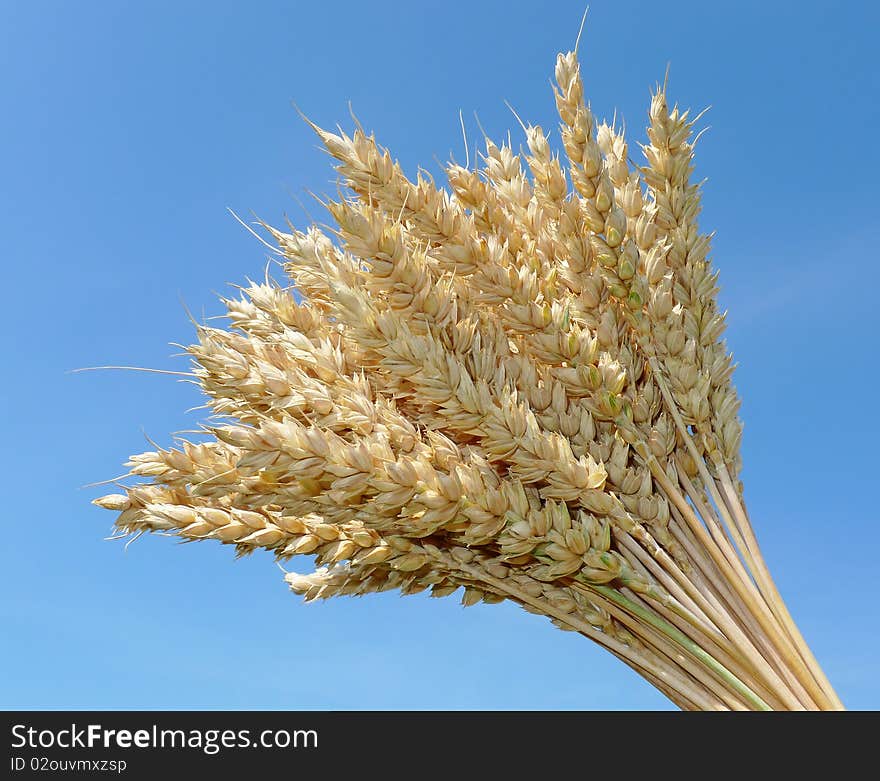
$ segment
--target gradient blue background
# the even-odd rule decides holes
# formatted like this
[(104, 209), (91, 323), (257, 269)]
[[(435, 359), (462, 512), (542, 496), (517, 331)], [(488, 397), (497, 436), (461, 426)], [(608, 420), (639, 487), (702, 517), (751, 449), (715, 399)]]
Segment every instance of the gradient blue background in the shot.
[[(538, 3), (175, 2), (5, 2), (0, 5), (0, 248), (6, 345), (2, 362), (2, 540), (0, 558), (0, 703), (4, 707), (667, 708), (663, 697), (591, 643), (509, 606), (461, 608), (456, 601), (389, 595), (304, 606), (289, 592), (267, 554), (234, 563), (229, 549), (211, 544), (182, 546), (162, 537), (141, 540), (124, 552), (121, 543), (104, 541), (113, 516), (88, 504), (101, 491), (80, 486), (117, 475), (128, 455), (148, 448), (143, 432), (162, 443), (199, 421), (197, 389), (166, 376), (116, 372), (69, 374), (70, 369), (110, 362), (184, 370), (169, 342), (187, 342), (194, 336), (180, 299), (198, 314), (218, 314), (215, 292), (264, 272), (265, 252), (224, 210), (228, 207), (281, 224), (286, 213), (301, 227), (310, 222), (293, 196), (336, 190), (328, 159), (290, 105), (293, 100), (319, 123), (351, 127), (347, 102), (414, 175), (418, 163), (437, 173), (436, 159), (463, 158), (458, 112), (461, 108), (476, 139), (473, 110), (495, 138), (516, 126), (502, 100), (531, 121), (556, 128), (550, 79), (556, 53), (574, 42), (584, 2), (556, 2), (551, 14)], [(770, 564), (804, 632), (849, 707), (880, 706), (878, 610), (877, 174), (878, 83), (875, 5), (856, 3), (594, 1), (581, 46), (589, 98), (598, 115), (622, 114), (634, 139), (643, 136), (649, 91), (671, 60), (671, 96), (699, 110), (712, 103), (698, 157), (698, 175), (708, 177), (703, 225), (718, 232), (714, 250), (744, 404), (747, 499)]]

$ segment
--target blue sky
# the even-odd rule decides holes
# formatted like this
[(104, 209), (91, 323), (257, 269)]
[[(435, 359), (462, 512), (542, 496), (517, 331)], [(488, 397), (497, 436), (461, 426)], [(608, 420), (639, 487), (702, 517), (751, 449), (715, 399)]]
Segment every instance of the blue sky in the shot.
[[(198, 423), (196, 389), (166, 376), (115, 372), (69, 374), (71, 368), (112, 363), (182, 369), (169, 344), (194, 337), (180, 300), (198, 314), (219, 314), (216, 293), (264, 271), (264, 250), (225, 212), (227, 207), (274, 222), (309, 223), (296, 198), (335, 190), (333, 171), (290, 102), (324, 125), (350, 125), (347, 102), (410, 172), (462, 154), (459, 108), (475, 133), (473, 110), (494, 138), (517, 127), (503, 100), (535, 124), (557, 125), (549, 81), (557, 51), (572, 47), (583, 9), (582, 2), (556, 2), (552, 14), (535, 2), (402, 3), (46, 2), (0, 3), (0, 215), (7, 353), (1, 362), (4, 496), (0, 553), (0, 706), (128, 708), (667, 708), (666, 701), (616, 660), (583, 640), (510, 606), (461, 608), (456, 601), (389, 595), (304, 606), (289, 592), (268, 555), (234, 562), (227, 548), (210, 544), (181, 546), (166, 538), (142, 539), (128, 549), (106, 540), (113, 516), (88, 504), (101, 491), (81, 486), (117, 475), (127, 457)], [(876, 290), (878, 85), (875, 7), (862, 2), (601, 2), (593, 2), (581, 46), (588, 95), (597, 114), (624, 116), (631, 139), (642, 138), (650, 89), (671, 61), (670, 95), (686, 106), (711, 108), (698, 152), (698, 174), (707, 178), (703, 226), (718, 232), (714, 247), (743, 403), (746, 495), (767, 557), (793, 613), (848, 706), (880, 707), (877, 562), (878, 371)]]

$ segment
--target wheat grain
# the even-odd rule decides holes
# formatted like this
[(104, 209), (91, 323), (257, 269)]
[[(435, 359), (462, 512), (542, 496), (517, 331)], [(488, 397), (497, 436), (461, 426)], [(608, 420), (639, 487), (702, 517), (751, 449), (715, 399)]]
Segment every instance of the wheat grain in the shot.
[(586, 101), (578, 58), (570, 51), (557, 57), (554, 88), (565, 165), (541, 126), (522, 123), (527, 154), (487, 139), (481, 165), (446, 165), (449, 192), (421, 172), (414, 182), (360, 125), (351, 135), (314, 126), (349, 192), (325, 204), (336, 225), (331, 231), (265, 228), (277, 246), (291, 284), (250, 283), (225, 302), (230, 329), (198, 326), (198, 341), (188, 348), (197, 380), (222, 423), (204, 427), (205, 440), (135, 455), (127, 466), (139, 482), (95, 502), (117, 514), (116, 528), (127, 536), (149, 531), (232, 545), (240, 555), (264, 548), (280, 561), (308, 554), (318, 566), (311, 574), (287, 573), (288, 586), (307, 601), (393, 590), (443, 597), (461, 591), (464, 606), (508, 600), (601, 644), (685, 709), (830, 709), (843, 707), (789, 616), (760, 553), (739, 482), (741, 423), (706, 235), (699, 230), (700, 185), (692, 183), (695, 117), (668, 104), (666, 84), (651, 97), (644, 167), (632, 167), (624, 133), (596, 119)]

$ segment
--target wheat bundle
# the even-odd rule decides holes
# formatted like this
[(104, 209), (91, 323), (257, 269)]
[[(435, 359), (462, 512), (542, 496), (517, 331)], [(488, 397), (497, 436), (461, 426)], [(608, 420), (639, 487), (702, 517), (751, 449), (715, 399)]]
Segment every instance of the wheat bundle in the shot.
[(585, 100), (578, 59), (573, 51), (556, 58), (555, 91), (564, 157), (553, 151), (541, 126), (524, 125), (527, 151), (488, 141), (475, 165), (448, 164), (448, 190), (421, 173), (414, 182), (359, 124), (352, 135), (315, 128), (348, 191), (326, 205), (337, 225), (331, 236), (317, 228), (268, 230), (291, 283), (250, 283), (238, 298), (226, 300), (230, 329), (201, 326), (189, 354), (216, 418), (204, 427), (207, 438), (131, 457), (129, 473), (143, 481), (95, 502), (119, 513), (115, 524), (122, 535), (159, 531), (190, 540), (217, 540), (245, 553), (264, 547), (282, 561), (297, 555), (314, 556), (315, 572), (285, 576), (292, 590), (310, 600), (394, 589), (443, 597), (463, 589), (463, 603), (512, 601), (606, 647), (684, 709), (837, 709), (843, 707), (791, 619), (761, 556), (739, 483), (741, 426), (707, 235), (699, 231), (700, 185), (693, 181), (694, 117), (667, 102), (665, 85), (652, 94), (643, 165), (634, 165), (621, 130), (596, 120)]

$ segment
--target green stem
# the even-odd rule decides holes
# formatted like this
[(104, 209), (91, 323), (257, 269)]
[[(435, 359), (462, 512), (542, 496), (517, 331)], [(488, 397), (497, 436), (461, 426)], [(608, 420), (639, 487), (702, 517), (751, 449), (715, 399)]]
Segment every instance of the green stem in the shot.
[(768, 704), (720, 663), (673, 625), (624, 596), (614, 589), (607, 586), (585, 582), (589, 587), (649, 624), (677, 643), (689, 653), (710, 669), (757, 710), (766, 711), (772, 710)]

